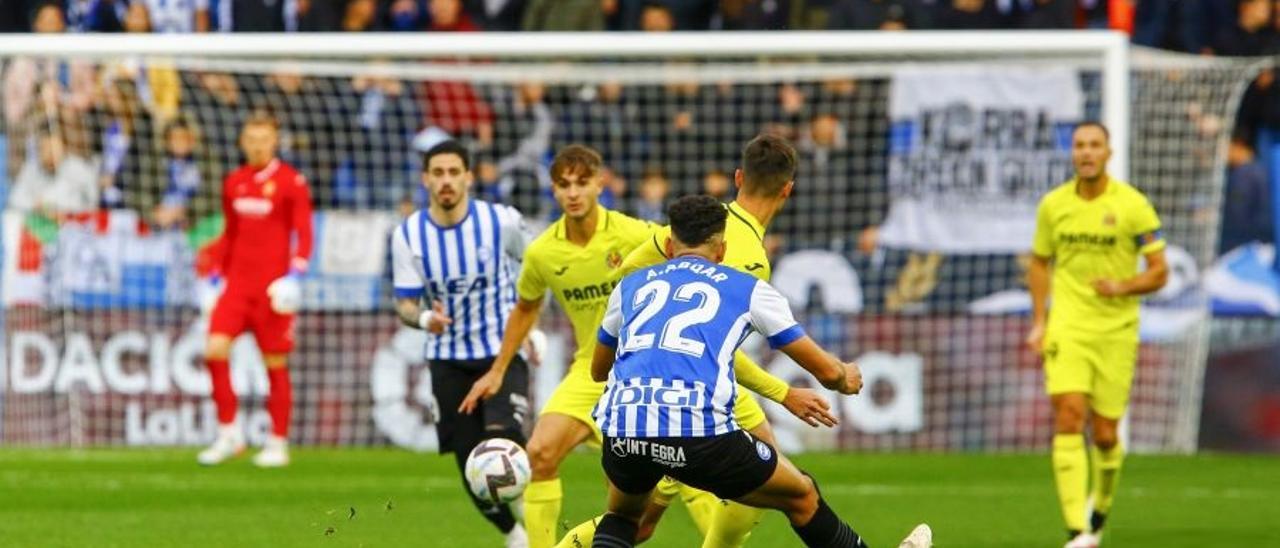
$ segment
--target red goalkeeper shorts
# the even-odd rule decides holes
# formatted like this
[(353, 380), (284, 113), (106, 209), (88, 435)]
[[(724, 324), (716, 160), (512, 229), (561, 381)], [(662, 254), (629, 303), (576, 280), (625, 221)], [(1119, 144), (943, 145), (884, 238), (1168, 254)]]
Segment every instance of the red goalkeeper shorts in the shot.
[(248, 330), (253, 334), (262, 353), (282, 354), (290, 352), (294, 346), (294, 315), (279, 314), (272, 310), (269, 297), (263, 292), (226, 291), (219, 298), (212, 312), (210, 323), (210, 333), (225, 335), (233, 338)]

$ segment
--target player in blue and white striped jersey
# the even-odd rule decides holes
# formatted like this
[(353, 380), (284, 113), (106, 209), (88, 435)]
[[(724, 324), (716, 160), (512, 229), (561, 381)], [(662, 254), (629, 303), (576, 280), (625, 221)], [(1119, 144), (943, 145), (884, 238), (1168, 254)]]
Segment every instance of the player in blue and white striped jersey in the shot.
[[(817, 345), (795, 320), (785, 299), (766, 282), (718, 263), (724, 258), (726, 209), (710, 196), (690, 196), (674, 202), (668, 210), (673, 236), (666, 241), (667, 262), (636, 271), (624, 278), (609, 297), (591, 369), (594, 380), (608, 382), (594, 414), (604, 437), (603, 467), (610, 483), (609, 511), (597, 526), (593, 547), (632, 547), (650, 494), (664, 474), (726, 500), (783, 511), (806, 546), (865, 548), (865, 542), (824, 503), (814, 482), (764, 441), (755, 439), (737, 425), (733, 411), (735, 383), (732, 356), (752, 329), (763, 334), (772, 347), (786, 354), (828, 388), (844, 394), (856, 394), (863, 384), (857, 364), (842, 362)], [(900, 546), (917, 548), (931, 545), (931, 531), (922, 524)]]
[[(528, 369), (523, 359), (516, 357), (504, 376), (501, 392), (483, 402), (478, 412), (463, 415), (457, 410), (474, 382), (486, 373), (500, 348), (507, 320), (516, 300), (515, 281), (519, 260), (531, 238), (524, 229), (522, 216), (511, 207), (468, 198), (468, 190), (473, 180), (468, 151), (456, 141), (445, 141), (428, 150), (423, 156), (423, 183), (429, 194), (429, 206), (412, 214), (392, 233), (393, 280), (397, 312), (403, 324), (428, 331), (425, 353), (432, 377), (432, 389), (440, 411), (437, 427), (441, 452), (453, 452), (461, 473), (471, 450), (485, 439), (501, 437), (525, 444), (523, 428), (528, 411)], [(494, 507), (480, 501), (464, 488), (482, 513), (507, 537), (507, 546), (524, 546), (526, 535), (507, 505)]]

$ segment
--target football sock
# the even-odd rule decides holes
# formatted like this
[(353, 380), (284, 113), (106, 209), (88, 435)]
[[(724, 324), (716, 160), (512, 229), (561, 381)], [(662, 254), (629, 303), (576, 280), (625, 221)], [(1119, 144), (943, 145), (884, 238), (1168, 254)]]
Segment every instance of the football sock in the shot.
[(1088, 476), (1089, 470), (1084, 438), (1083, 434), (1058, 434), (1053, 437), (1052, 456), (1052, 463), (1061, 509), (1068, 530), (1083, 531), (1086, 526), (1085, 512)]
[(225, 425), (234, 422), (237, 412), (238, 401), (232, 387), (228, 360), (209, 360), (205, 361), (209, 371), (212, 385), (212, 395), (217, 411), (218, 423)]
[(743, 546), (753, 530), (760, 522), (764, 514), (765, 510), (730, 501), (724, 501), (714, 509), (710, 526), (704, 537), (703, 548), (737, 548)]
[(709, 492), (697, 489), (683, 484), (679, 484), (679, 494), (685, 505), (700, 534), (705, 537), (710, 529), (715, 512), (721, 505), (721, 500)]
[(1092, 496), (1094, 504), (1094, 512), (1092, 528), (1095, 532), (1101, 529), (1106, 515), (1110, 512), (1117, 486), (1125, 452), (1122, 444), (1118, 443), (1111, 448), (1104, 450), (1096, 446), (1092, 447)]
[(635, 541), (638, 531), (638, 524), (630, 521), (615, 514), (609, 513), (603, 516), (598, 525), (591, 545), (596, 548), (631, 548), (635, 545)]
[(593, 539), (599, 523), (605, 516), (597, 516), (578, 525), (568, 531), (555, 548), (591, 548)]
[(867, 548), (866, 544), (856, 532), (833, 512), (823, 499), (819, 498), (818, 509), (808, 523), (798, 526), (793, 524), (792, 528), (807, 547), (836, 548)]
[(269, 380), (269, 394), (266, 406), (271, 418), (273, 434), (282, 438), (287, 438), (292, 406), (292, 389), (287, 367), (280, 366), (278, 367), (269, 367), (267, 371)]
[(464, 490), (478, 511), (501, 532), (505, 534), (510, 533), (517, 523), (509, 505), (494, 505), (478, 498), (472, 493), (465, 477), (465, 465), (470, 452), (470, 447), (465, 451), (454, 451), (455, 459), (463, 481)]
[(550, 480), (534, 481), (529, 484), (524, 494), (524, 502), (525, 526), (529, 536), (529, 548), (552, 548), (556, 542), (556, 528), (561, 509), (563, 493), (560, 478)]

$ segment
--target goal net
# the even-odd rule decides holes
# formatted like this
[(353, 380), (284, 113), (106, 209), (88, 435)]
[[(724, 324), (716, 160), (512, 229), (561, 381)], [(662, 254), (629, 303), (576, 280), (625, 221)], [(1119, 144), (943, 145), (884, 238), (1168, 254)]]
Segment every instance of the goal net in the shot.
[[(3, 360), (0, 364), (0, 445), (191, 445), (212, 439), (214, 418), (201, 356), (207, 322), (198, 312), (206, 247), (221, 232), (220, 181), (242, 161), (236, 141), (242, 120), (255, 110), (273, 113), (281, 123), (281, 157), (308, 176), (316, 209), (316, 248), (290, 367), (295, 389), (293, 437), (299, 444), (436, 446), (429, 371), (422, 363), (423, 334), (400, 327), (391, 310), (386, 235), (404, 214), (425, 205), (418, 153), (447, 136), (463, 140), (474, 152), (472, 196), (515, 205), (536, 229), (556, 218), (546, 167), (558, 146), (581, 142), (601, 151), (609, 170), (602, 200), (607, 206), (661, 223), (665, 201), (701, 191), (730, 200), (741, 146), (761, 131), (785, 135), (798, 147), (800, 164), (794, 194), (764, 236), (777, 284), (818, 342), (862, 364), (868, 387), (862, 396), (834, 401), (842, 422), (837, 430), (813, 430), (769, 407), (784, 449), (1021, 450), (1046, 448), (1052, 427), (1039, 360), (1023, 348), (1029, 303), (1024, 281), (1036, 200), (1070, 176), (1069, 129), (1080, 120), (1106, 120), (1116, 139), (1112, 169), (1149, 195), (1163, 221), (1173, 272), (1169, 286), (1144, 304), (1140, 358), (1128, 419), (1133, 448), (1151, 451), (1194, 451), (1209, 317), (1197, 274), (1214, 259), (1226, 144), (1238, 99), (1254, 68), (1247, 64), (1129, 51), (1115, 35), (1051, 34), (913, 35), (895, 41), (882, 35), (769, 36), (729, 43), (709, 37), (535, 38), (443, 38), (415, 37), (201, 38), (199, 43), (102, 38), (93, 49), (23, 39), (3, 59), (3, 284)], [(231, 367), (252, 441), (267, 432), (265, 374), (250, 336), (236, 343)], [(573, 350), (571, 331), (557, 310), (543, 320), (554, 343), (533, 385), (535, 402), (545, 401)], [(772, 372), (798, 385), (808, 382), (796, 365), (757, 346), (753, 350)]]

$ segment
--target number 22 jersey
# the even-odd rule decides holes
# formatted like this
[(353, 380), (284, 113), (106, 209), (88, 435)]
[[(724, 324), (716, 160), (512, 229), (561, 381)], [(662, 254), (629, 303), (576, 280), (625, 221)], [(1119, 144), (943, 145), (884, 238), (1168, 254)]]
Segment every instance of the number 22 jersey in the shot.
[(634, 272), (623, 279), (610, 296), (598, 336), (600, 342), (617, 349), (616, 360), (593, 416), (604, 435), (610, 437), (710, 437), (739, 430), (733, 415), (736, 388), (732, 357), (752, 328), (765, 336), (772, 348), (779, 348), (804, 337), (804, 331), (794, 318), (784, 297), (767, 283), (740, 271), (689, 255)]

